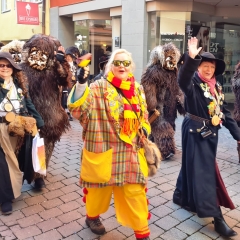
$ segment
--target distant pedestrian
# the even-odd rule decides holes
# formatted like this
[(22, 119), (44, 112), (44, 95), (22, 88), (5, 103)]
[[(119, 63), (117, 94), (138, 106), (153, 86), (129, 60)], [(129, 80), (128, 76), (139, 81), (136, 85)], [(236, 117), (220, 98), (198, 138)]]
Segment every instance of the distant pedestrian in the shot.
[(136, 82), (133, 74), (134, 64), (130, 53), (123, 49), (118, 49), (112, 53), (105, 70), (106, 79), (101, 78), (93, 83), (88, 87), (86, 83), (87, 79), (79, 79), (69, 96), (68, 101), (68, 106), (73, 116), (78, 119), (83, 127), (83, 136), (84, 144), (82, 156), (80, 179), (80, 186), (84, 188), (87, 216), (86, 223), (90, 228), (92, 232), (101, 235), (105, 233), (105, 228), (100, 220), (100, 215), (108, 210), (113, 192), (117, 219), (120, 224), (127, 226), (133, 229), (137, 239), (145, 240), (149, 240), (150, 231), (148, 225), (148, 217), (149, 215), (146, 196), (146, 187), (148, 172), (148, 168), (143, 149), (139, 146), (137, 134), (140, 126), (146, 130), (146, 134), (150, 132), (150, 126), (148, 122), (148, 116), (144, 93), (142, 87)]
[(68, 48), (67, 48), (65, 52), (67, 62), (68, 62), (70, 66), (70, 70), (72, 74), (72, 78), (71, 80), (72, 86), (71, 88), (67, 87), (64, 87), (62, 91), (62, 95), (61, 100), (62, 106), (65, 110), (67, 113), (69, 117), (69, 121), (73, 121), (73, 119), (67, 107), (67, 99), (68, 95), (72, 88), (76, 83), (77, 74), (77, 70), (78, 66), (77, 67), (76, 59), (80, 57), (80, 53), (77, 47), (76, 46), (72, 46)]
[(214, 217), (214, 227), (216, 232), (225, 237), (235, 236), (237, 233), (228, 226), (223, 217), (220, 206), (232, 209), (235, 208), (228, 194), (225, 186), (220, 174), (216, 160), (218, 137), (218, 131), (223, 124), (228, 129), (235, 140), (240, 141), (240, 131), (236, 122), (232, 119), (231, 114), (226, 108), (226, 104), (222, 87), (216, 80), (216, 76), (223, 73), (225, 69), (225, 64), (223, 60), (215, 58), (213, 54), (205, 52), (198, 56), (201, 49), (197, 47), (198, 41), (195, 37), (188, 40), (189, 54), (185, 53), (180, 60), (180, 68), (178, 76), (178, 83), (185, 95), (185, 109), (187, 112), (182, 124), (182, 165), (177, 182), (173, 197), (173, 202), (197, 214), (201, 218), (210, 217)]
[(99, 65), (100, 73), (94, 77), (93, 81), (99, 80), (101, 77), (104, 77), (105, 67), (110, 57), (110, 55), (107, 55), (105, 54), (99, 58)]

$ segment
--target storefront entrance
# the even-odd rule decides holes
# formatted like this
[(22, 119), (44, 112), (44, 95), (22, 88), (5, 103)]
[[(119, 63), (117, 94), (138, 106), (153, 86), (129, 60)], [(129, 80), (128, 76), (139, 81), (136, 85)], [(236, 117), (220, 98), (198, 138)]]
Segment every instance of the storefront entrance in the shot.
[(148, 58), (151, 51), (155, 46), (164, 44), (172, 41), (179, 49), (181, 53), (187, 52), (187, 41), (189, 38), (194, 36), (198, 38), (199, 44), (202, 48), (202, 51), (208, 51), (214, 54), (216, 57), (224, 60), (226, 64), (226, 68), (223, 76), (220, 76), (216, 79), (222, 84), (225, 93), (226, 101), (231, 105), (234, 101), (234, 95), (231, 88), (231, 80), (235, 71), (235, 67), (240, 61), (240, 27), (239, 20), (235, 19), (224, 19), (219, 17), (215, 17), (198, 13), (184, 12), (150, 12), (149, 17)]
[(80, 49), (80, 53), (84, 53), (88, 52), (92, 53), (92, 60), (90, 68), (91, 78), (98, 74), (100, 72), (99, 65), (99, 58), (104, 55), (112, 53), (112, 27), (111, 20), (83, 20), (79, 21), (74, 21), (74, 27), (75, 45)]

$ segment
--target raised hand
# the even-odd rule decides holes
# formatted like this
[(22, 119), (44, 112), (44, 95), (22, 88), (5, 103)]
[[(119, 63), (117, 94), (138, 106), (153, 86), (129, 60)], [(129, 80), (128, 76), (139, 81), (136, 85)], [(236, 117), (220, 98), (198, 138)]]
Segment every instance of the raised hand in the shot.
[(83, 84), (87, 82), (89, 74), (89, 68), (88, 66), (83, 68), (78, 68), (77, 73), (77, 81), (81, 84)]
[(59, 46), (58, 49), (58, 51), (65, 53), (65, 50), (63, 46)]
[(191, 37), (188, 41), (189, 56), (194, 59), (196, 56), (197, 55), (198, 55), (202, 48), (203, 47), (199, 47), (198, 49), (197, 45), (198, 47), (198, 39), (195, 37)]

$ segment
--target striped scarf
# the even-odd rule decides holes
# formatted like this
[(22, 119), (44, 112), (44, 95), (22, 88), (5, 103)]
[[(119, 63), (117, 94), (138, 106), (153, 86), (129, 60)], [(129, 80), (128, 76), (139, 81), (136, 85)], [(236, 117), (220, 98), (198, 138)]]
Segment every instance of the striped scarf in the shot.
[(127, 79), (126, 80), (122, 80), (118, 78), (116, 78), (112, 72), (109, 72), (107, 76), (107, 80), (113, 85), (117, 88), (121, 90), (123, 96), (124, 110), (124, 121), (123, 125), (121, 129), (121, 134), (129, 136), (131, 138), (136, 135), (137, 132), (139, 128), (139, 121), (136, 115), (140, 116), (140, 109), (139, 100), (137, 96), (135, 96), (135, 79), (132, 73), (129, 74)]

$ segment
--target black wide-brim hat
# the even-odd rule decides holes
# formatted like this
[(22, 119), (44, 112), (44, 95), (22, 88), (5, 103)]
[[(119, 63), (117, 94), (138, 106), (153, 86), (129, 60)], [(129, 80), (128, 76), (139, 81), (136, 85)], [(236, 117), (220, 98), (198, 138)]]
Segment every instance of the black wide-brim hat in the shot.
[(105, 56), (101, 56), (99, 59), (99, 67), (102, 71), (105, 63), (106, 64), (110, 58), (110, 55), (103, 55)]
[(14, 68), (18, 71), (21, 71), (22, 70), (20, 66), (15, 63), (13, 59), (11, 54), (7, 52), (0, 52), (0, 59), (4, 59), (8, 60), (13, 67)]
[(79, 57), (80, 57), (80, 53), (78, 48), (75, 46), (70, 46), (72, 47), (68, 47), (65, 52), (66, 55), (70, 55), (73, 59), (75, 59)]
[(208, 52), (202, 52), (204, 53), (200, 54), (201, 58), (202, 58), (201, 63), (205, 61), (215, 61), (216, 64), (215, 73), (214, 72), (215, 76), (216, 76), (220, 75), (224, 73), (225, 69), (226, 66), (224, 61), (220, 59), (216, 58), (215, 57), (212, 53)]

